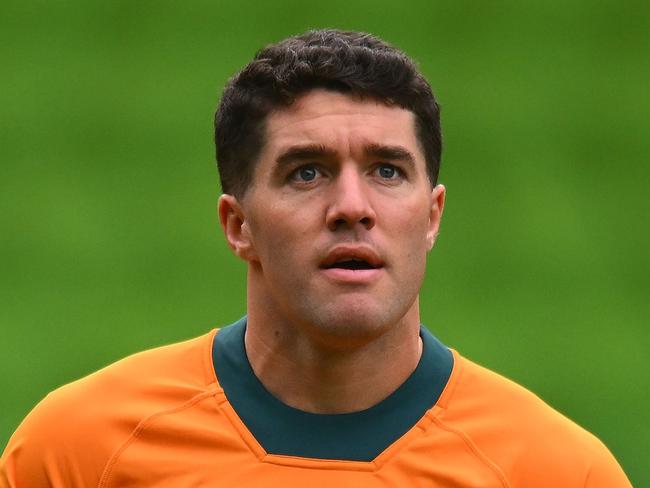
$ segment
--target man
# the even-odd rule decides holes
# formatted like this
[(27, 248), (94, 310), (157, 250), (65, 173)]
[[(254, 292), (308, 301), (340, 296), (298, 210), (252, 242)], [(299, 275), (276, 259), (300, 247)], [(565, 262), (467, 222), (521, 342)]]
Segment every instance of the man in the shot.
[(600, 441), (550, 408), (528, 391), (476, 365), (441, 344), (420, 324), (418, 300), (427, 255), (434, 243), (444, 208), (445, 188), (437, 183), (441, 146), (438, 107), (428, 84), (404, 53), (367, 34), (328, 30), (311, 32), (265, 48), (226, 87), (215, 120), (218, 161), (223, 190), (217, 210), (229, 246), (248, 266), (247, 316), (235, 324), (193, 340), (135, 355), (50, 394), (26, 419), (9, 442), (0, 464), (0, 487), (79, 486), (314, 486), (611, 487), (631, 486), (619, 466)]

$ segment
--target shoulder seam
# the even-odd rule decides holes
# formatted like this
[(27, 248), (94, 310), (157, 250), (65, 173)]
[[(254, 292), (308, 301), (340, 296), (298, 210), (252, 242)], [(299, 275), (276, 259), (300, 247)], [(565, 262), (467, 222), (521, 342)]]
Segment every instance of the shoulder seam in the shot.
[(586, 476), (583, 484), (583, 488), (586, 488), (588, 484), (593, 468), (594, 467), (590, 466)]
[(434, 415), (431, 416), (432, 421), (440, 428), (456, 435), (462, 439), (465, 444), (477, 458), (481, 462), (485, 465), (492, 471), (495, 473), (504, 488), (511, 488), (511, 485), (508, 479), (496, 462), (492, 461), (488, 456), (484, 454), (466, 433), (458, 429), (453, 428)]
[(109, 458), (105, 465), (104, 469), (98, 483), (97, 488), (105, 488), (108, 484), (114, 468), (123, 452), (130, 446), (149, 425), (162, 416), (176, 413), (190, 407), (206, 398), (213, 396), (218, 390), (218, 386), (215, 384), (208, 386), (208, 390), (201, 393), (191, 398), (181, 405), (161, 411), (156, 412), (146, 417), (138, 423), (129, 436), (116, 450)]
[(216, 335), (219, 331), (218, 327), (217, 329), (212, 330), (209, 334), (209, 339), (203, 347), (202, 352), (203, 364), (206, 383), (208, 385), (214, 383), (219, 383), (215, 371), (213, 362), (212, 353), (214, 342)]
[(464, 366), (462, 363), (463, 358), (458, 352), (453, 349), (450, 349), (453, 355), (454, 360), (452, 370), (447, 383), (440, 396), (436, 404), (440, 408), (447, 411), (448, 404), (453, 396), (457, 387), (459, 384), (464, 372)]

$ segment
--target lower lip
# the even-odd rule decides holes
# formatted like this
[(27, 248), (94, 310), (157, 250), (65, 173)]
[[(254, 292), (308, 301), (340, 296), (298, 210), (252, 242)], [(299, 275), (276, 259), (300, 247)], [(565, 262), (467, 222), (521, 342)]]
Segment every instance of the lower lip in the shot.
[(367, 269), (360, 269), (356, 270), (340, 268), (330, 268), (321, 270), (327, 278), (337, 282), (349, 284), (368, 284), (376, 281), (383, 271), (383, 268)]

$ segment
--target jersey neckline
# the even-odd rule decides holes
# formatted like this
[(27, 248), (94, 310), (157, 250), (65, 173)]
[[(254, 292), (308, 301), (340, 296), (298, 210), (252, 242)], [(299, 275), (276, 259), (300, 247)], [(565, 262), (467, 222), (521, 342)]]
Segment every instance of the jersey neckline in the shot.
[(358, 412), (339, 414), (314, 414), (288, 406), (272, 395), (255, 376), (246, 354), (244, 340), (247, 318), (245, 317), (221, 330), (215, 335), (212, 351), (213, 364), (217, 378), (229, 403), (243, 423), (267, 454), (317, 459), (356, 461), (371, 461), (411, 429), (438, 400), (450, 377), (454, 361), (452, 352), (421, 325), (420, 332), (423, 344), (423, 351), (417, 367), (401, 386), (385, 399), (372, 407)]

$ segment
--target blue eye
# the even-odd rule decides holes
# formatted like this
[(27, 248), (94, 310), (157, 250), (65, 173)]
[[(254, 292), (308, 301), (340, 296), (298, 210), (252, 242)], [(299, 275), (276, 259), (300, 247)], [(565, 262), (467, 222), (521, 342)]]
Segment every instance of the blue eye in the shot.
[(311, 182), (318, 178), (320, 174), (320, 170), (313, 166), (307, 165), (296, 169), (290, 176), (290, 179), (298, 183), (306, 183)]
[(392, 179), (396, 177), (397, 175), (397, 170), (394, 166), (390, 165), (383, 165), (378, 168), (379, 176), (385, 179)]
[(304, 167), (299, 169), (298, 174), (301, 180), (306, 181), (311, 181), (316, 178), (317, 174), (317, 172), (315, 168), (311, 167)]

